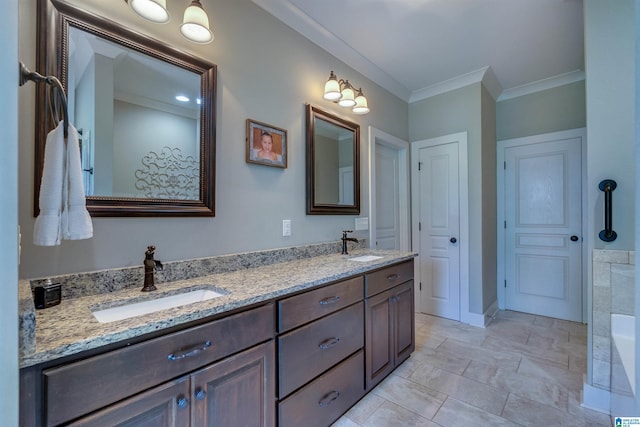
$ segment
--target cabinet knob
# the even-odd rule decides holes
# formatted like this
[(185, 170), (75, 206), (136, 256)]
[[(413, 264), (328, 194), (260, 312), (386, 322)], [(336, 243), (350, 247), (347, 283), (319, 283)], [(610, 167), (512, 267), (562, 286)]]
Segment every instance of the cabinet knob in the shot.
[(578, 236), (574, 235), (573, 234), (570, 238), (571, 241), (575, 242), (579, 240)]
[(457, 240), (455, 237), (451, 237), (450, 240), (451, 243), (454, 244), (458, 241)]
[(205, 390), (198, 388), (196, 391), (195, 396), (197, 400), (204, 400), (207, 394)]
[(181, 395), (177, 397), (177, 404), (178, 408), (183, 409), (189, 406), (189, 401), (185, 396)]

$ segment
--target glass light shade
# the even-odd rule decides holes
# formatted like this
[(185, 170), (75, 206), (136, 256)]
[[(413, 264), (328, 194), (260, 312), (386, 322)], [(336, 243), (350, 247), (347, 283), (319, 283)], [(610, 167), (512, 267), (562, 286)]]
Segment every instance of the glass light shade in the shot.
[(166, 7), (166, 0), (128, 0), (128, 4), (134, 12), (143, 18), (156, 23), (165, 23), (169, 21), (169, 14)]
[(338, 100), (341, 96), (340, 89), (340, 84), (332, 70), (330, 76), (325, 85), (323, 98), (327, 100), (334, 101)]
[(184, 14), (183, 23), (180, 27), (180, 30), (184, 37), (196, 43), (208, 43), (212, 41), (214, 37), (209, 28), (209, 20), (207, 15), (202, 6), (198, 0), (193, 0), (185, 10)]
[(352, 87), (347, 80), (342, 90), (341, 95), (342, 95), (338, 103), (341, 107), (352, 107), (356, 104), (355, 99), (355, 95)]
[(359, 89), (357, 95), (355, 99), (355, 105), (354, 105), (352, 110), (354, 114), (365, 114), (369, 112), (370, 110), (368, 107), (368, 103), (366, 98), (363, 94), (361, 89)]

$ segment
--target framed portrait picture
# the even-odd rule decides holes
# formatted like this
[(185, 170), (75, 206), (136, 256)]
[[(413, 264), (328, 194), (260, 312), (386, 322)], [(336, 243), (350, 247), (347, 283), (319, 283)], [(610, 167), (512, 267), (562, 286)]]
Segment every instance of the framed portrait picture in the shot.
[(251, 119), (246, 119), (246, 162), (281, 168), (287, 168), (287, 131), (274, 126), (259, 122)]

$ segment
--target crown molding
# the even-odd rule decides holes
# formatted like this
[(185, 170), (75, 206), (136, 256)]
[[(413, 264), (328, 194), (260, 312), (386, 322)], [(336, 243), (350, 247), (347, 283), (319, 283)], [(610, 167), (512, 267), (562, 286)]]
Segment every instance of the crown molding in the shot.
[[(346, 43), (310, 17), (304, 12), (289, 1), (275, 0), (252, 0), (252, 2), (266, 11), (347, 65), (404, 101), (409, 101), (410, 91)], [(328, 70), (333, 66), (327, 65)]]
[(454, 90), (476, 83), (482, 82), (494, 99), (498, 98), (502, 92), (502, 88), (490, 66), (482, 68), (453, 78), (412, 92), (409, 103), (413, 103), (425, 99)]
[(503, 91), (501, 95), (496, 99), (498, 102), (550, 89), (585, 80), (585, 72), (580, 70), (569, 72), (523, 85), (508, 89)]

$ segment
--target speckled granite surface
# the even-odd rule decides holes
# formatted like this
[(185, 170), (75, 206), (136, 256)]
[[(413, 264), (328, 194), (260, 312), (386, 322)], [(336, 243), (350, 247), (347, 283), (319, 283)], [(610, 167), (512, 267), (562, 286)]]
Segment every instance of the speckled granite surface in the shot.
[[(43, 310), (35, 311), (35, 326), (32, 317), (34, 313), (29, 281), (20, 281), (21, 316), (21, 343), (20, 366), (25, 367), (152, 332), (275, 298), (413, 258), (415, 254), (408, 252), (384, 251), (362, 249), (352, 250), (348, 256), (339, 255), (333, 244), (328, 247), (333, 253), (319, 255), (312, 249), (282, 249), (279, 255), (275, 251), (225, 256), (228, 260), (184, 261), (170, 273), (180, 277), (178, 270), (184, 272), (184, 280), (167, 280), (163, 283), (157, 281), (158, 291), (142, 294), (139, 289), (142, 282), (142, 276), (135, 283), (135, 287), (122, 287), (118, 284), (119, 290), (105, 292), (98, 275), (95, 282), (83, 284), (102, 292), (81, 292), (74, 298), (63, 298), (62, 304)], [(200, 288), (210, 286), (229, 292), (218, 298), (110, 323), (100, 323), (92, 316), (92, 310), (157, 298), (189, 288)], [(365, 254), (379, 255), (384, 258), (366, 262), (351, 261), (350, 258)], [(193, 264), (206, 265), (198, 277), (194, 277), (188, 266)], [(206, 273), (215, 263), (222, 271)], [(262, 266), (252, 267), (253, 263)]]

